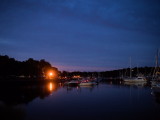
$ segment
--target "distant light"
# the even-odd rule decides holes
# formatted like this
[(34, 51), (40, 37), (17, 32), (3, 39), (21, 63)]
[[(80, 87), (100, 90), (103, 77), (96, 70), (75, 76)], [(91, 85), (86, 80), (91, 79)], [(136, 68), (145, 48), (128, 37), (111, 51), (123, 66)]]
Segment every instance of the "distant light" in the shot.
[(54, 74), (51, 72), (48, 74), (51, 76)]
[(48, 79), (52, 79), (56, 77), (56, 73), (52, 70), (49, 70), (46, 74), (46, 78)]
[(73, 78), (81, 78), (81, 76), (79, 75), (74, 75)]

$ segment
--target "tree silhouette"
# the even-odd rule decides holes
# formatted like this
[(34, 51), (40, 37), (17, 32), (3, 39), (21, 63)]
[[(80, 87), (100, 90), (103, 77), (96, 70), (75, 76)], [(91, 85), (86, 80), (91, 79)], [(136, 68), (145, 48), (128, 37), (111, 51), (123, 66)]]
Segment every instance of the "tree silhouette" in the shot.
[(23, 61), (18, 61), (13, 58), (9, 58), (7, 55), (3, 56), (0, 55), (0, 76), (2, 77), (21, 76), (27, 77), (29, 78), (33, 78), (42, 77), (46, 74), (47, 70), (51, 69), (55, 71), (57, 73), (58, 73), (58, 69), (56, 67), (52, 67), (51, 64), (43, 59), (39, 60), (41, 61), (35, 60), (32, 58), (27, 59), (29, 60)]

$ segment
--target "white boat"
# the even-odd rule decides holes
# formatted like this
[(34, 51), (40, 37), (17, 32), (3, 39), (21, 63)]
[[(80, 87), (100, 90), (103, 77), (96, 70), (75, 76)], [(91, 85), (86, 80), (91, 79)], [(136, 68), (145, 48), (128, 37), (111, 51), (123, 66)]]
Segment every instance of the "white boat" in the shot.
[(94, 82), (82, 82), (78, 85), (83, 86), (87, 86), (96, 85), (96, 83)]
[(90, 80), (82, 80), (80, 84), (78, 85), (83, 86), (90, 86), (98, 84), (94, 81)]
[(146, 82), (146, 78), (144, 77), (143, 77), (137, 76), (139, 77), (134, 77), (126, 78), (122, 79), (125, 81), (123, 82)]
[(146, 82), (146, 78), (142, 76), (132, 77), (132, 73), (131, 64), (131, 57), (130, 59), (130, 77), (124, 78), (123, 79), (124, 82)]
[(77, 80), (72, 80), (68, 82), (63, 85), (73, 86), (77, 86), (80, 82)]
[(141, 86), (142, 87), (146, 85), (147, 84), (146, 80), (145, 82), (124, 82), (124, 85), (134, 86), (138, 86), (136, 87)]

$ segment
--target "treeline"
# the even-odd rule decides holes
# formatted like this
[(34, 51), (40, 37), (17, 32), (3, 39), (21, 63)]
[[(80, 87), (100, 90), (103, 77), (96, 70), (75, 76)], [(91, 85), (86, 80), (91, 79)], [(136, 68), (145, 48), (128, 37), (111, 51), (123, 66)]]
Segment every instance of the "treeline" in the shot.
[[(79, 71), (75, 72), (71, 72), (63, 71), (61, 74), (62, 77), (70, 77), (74, 76), (79, 75), (83, 77), (95, 77), (110, 78), (120, 78), (130, 76), (130, 68), (126, 68), (122, 69), (109, 71), (99, 72), (77, 72)], [(151, 77), (153, 75), (154, 67), (136, 67), (131, 69), (132, 76), (138, 76), (138, 75)]]
[(101, 75), (104, 77), (108, 77), (106, 78), (110, 77), (114, 77), (119, 78), (130, 76), (130, 70), (131, 72), (131, 76), (135, 77), (138, 76), (148, 76), (148, 77), (153, 75), (153, 72), (154, 68), (152, 67), (135, 67), (131, 69), (129, 68), (127, 68), (116, 70), (111, 71), (101, 72)]
[[(47, 71), (50, 70), (54, 71), (55, 75), (62, 77), (60, 78), (68, 77), (66, 78), (71, 78), (74, 76), (79, 75), (82, 77), (93, 77), (112, 78), (119, 78), (123, 77), (130, 76), (130, 68), (126, 68), (117, 70), (100, 72), (66, 72), (68, 71), (59, 72), (57, 68), (56, 67), (52, 67), (51, 64), (43, 59), (39, 60), (35, 60), (32, 58), (27, 59), (29, 60), (23, 61), (18, 61), (13, 58), (11, 58), (6, 55), (4, 56), (0, 55), (0, 78), (11, 77), (16, 77), (35, 78), (42, 78), (46, 76), (47, 76)], [(138, 67), (140, 68), (134, 67), (136, 68), (132, 68), (132, 76), (142, 75), (147, 76), (152, 76), (153, 74), (154, 68), (152, 67)]]
[(32, 58), (27, 59), (29, 60), (23, 61), (18, 61), (13, 58), (9, 58), (6, 54), (5, 56), (0, 55), (0, 78), (9, 77), (22, 77), (35, 78), (39, 78), (37, 77), (41, 78), (44, 77), (47, 73), (48, 70), (53, 70), (58, 73), (58, 69), (56, 67), (52, 67), (51, 64), (43, 59), (42, 59), (38, 61), (39, 60), (35, 60)]

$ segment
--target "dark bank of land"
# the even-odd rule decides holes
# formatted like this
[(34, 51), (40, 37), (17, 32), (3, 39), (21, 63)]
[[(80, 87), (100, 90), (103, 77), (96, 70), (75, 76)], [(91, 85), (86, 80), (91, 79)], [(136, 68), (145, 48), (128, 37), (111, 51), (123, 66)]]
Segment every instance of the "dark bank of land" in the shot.
[[(63, 72), (58, 71), (58, 68), (51, 66), (51, 64), (43, 59), (39, 60), (35, 60), (32, 58), (27, 59), (29, 60), (23, 61), (18, 61), (13, 58), (11, 58), (6, 55), (2, 56), (1, 54), (0, 56), (0, 81), (8, 81), (12, 82), (19, 81), (25, 81), (29, 82), (30, 81), (34, 82), (37, 81), (52, 80), (66, 80), (71, 79), (75, 76), (86, 77), (93, 77), (97, 78), (99, 77), (103, 79), (120, 79), (122, 78), (130, 75), (130, 68), (126, 68), (122, 69), (109, 71), (97, 72), (82, 72), (76, 71), (78, 72), (73, 72), (61, 71)], [(142, 75), (148, 77), (148, 78), (152, 76), (154, 68), (152, 67), (134, 67), (136, 68), (132, 68), (132, 76)]]
[(59, 73), (58, 69), (56, 67), (52, 67), (51, 64), (43, 59), (39, 60), (35, 60), (32, 58), (27, 59), (29, 60), (23, 61), (18, 61), (13, 58), (11, 58), (6, 55), (4, 56), (0, 56), (0, 79), (1, 81), (6, 80), (12, 81), (17, 80), (19, 80), (18, 81), (23, 79), (24, 81), (26, 80), (30, 81), (29, 80), (33, 81), (34, 80), (40, 80), (45, 78), (46, 79), (52, 78), (54, 72), (54, 78), (57, 78)]

